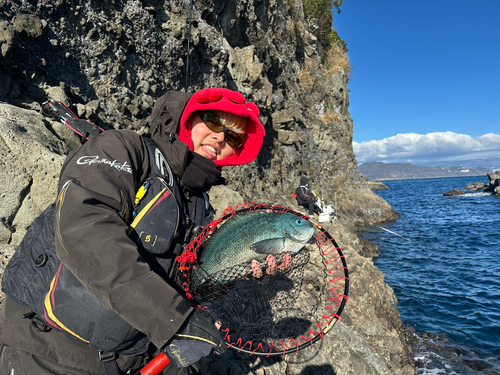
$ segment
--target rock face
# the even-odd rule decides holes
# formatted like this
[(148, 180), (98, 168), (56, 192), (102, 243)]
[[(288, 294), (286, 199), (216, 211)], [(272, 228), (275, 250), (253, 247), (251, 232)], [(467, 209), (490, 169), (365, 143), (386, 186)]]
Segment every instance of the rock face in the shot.
[(379, 181), (372, 181), (365, 177), (365, 180), (369, 188), (374, 191), (377, 190), (385, 190), (389, 188), (383, 183)]
[(168, 90), (194, 91), (202, 88), (221, 86), (240, 91), (260, 108), (267, 135), (262, 151), (257, 160), (248, 166), (224, 169), (224, 174), (231, 182), (230, 186), (213, 188), (211, 195), (219, 215), (225, 207), (244, 201), (260, 201), (299, 209), (291, 196), (303, 174), (314, 178), (313, 189), (328, 203), (336, 202), (341, 218), (326, 227), (344, 251), (350, 271), (351, 285), (349, 299), (341, 320), (321, 343), (296, 355), (274, 360), (248, 357), (230, 351), (222, 357), (205, 359), (204, 368), (207, 373), (254, 374), (415, 374), (413, 361), (392, 289), (384, 283), (383, 274), (374, 267), (370, 256), (376, 252), (355, 234), (360, 227), (395, 219), (400, 216), (382, 199), (373, 193), (366, 180), (358, 171), (352, 144), (353, 123), (348, 112), (349, 103), (346, 72), (341, 69), (325, 71), (322, 64), (322, 52), (317, 43), (317, 26), (314, 20), (306, 20), (300, 0), (262, 2), (249, 0), (216, 2), (207, 0), (194, 3), (191, 26), (189, 22), (189, 1), (109, 0), (100, 2), (47, 0), (42, 2), (0, 0), (0, 150), (1, 156), (0, 261), (5, 266), (33, 219), (55, 199), (59, 171), (67, 153), (80, 145), (77, 137), (63, 125), (40, 115), (41, 104), (46, 96), (66, 102), (78, 116), (88, 119), (105, 129), (126, 128), (147, 136), (150, 115), (155, 99)]
[(490, 181), (489, 184), (485, 185), (485, 191), (490, 191), (494, 195), (500, 196), (500, 171), (496, 171), (492, 173), (488, 173), (487, 175)]

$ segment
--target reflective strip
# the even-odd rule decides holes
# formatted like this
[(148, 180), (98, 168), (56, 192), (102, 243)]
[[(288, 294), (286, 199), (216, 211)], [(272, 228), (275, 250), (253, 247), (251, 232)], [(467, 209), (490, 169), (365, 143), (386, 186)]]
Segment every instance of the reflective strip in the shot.
[(54, 314), (53, 311), (51, 301), (51, 295), (53, 298), (53, 295), (59, 274), (60, 268), (58, 272), (53, 279), (51, 283), (49, 291), (46, 295), (44, 301), (45, 311), (49, 318), (55, 323), (62, 329), (79, 339), (89, 344), (89, 341), (84, 339), (69, 329), (62, 323), (58, 319)]
[(215, 346), (217, 346), (217, 343), (214, 342), (204, 338), (198, 336), (194, 336), (182, 334), (177, 334), (173, 336), (176, 337), (182, 337), (189, 338), (197, 340), (206, 342), (211, 344)]
[(131, 225), (130, 226), (128, 231), (129, 235), (135, 227), (142, 218), (147, 212), (158, 200), (161, 196), (167, 189), (168, 188), (165, 188), (159, 193), (143, 208), (135, 218)]
[(67, 249), (66, 249), (62, 240), (62, 237), (60, 233), (60, 229), (59, 225), (60, 219), (60, 215), (61, 209), (63, 204), (66, 191), (71, 183), (72, 183), (72, 180), (68, 180), (62, 187), (56, 202), (55, 224), (56, 232), (57, 237), (60, 243), (64, 250), (68, 253)]

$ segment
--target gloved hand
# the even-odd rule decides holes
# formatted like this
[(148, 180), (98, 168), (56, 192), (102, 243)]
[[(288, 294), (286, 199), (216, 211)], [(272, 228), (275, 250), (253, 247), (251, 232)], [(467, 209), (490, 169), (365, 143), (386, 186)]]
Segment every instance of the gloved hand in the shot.
[(175, 362), (178, 368), (187, 367), (201, 359), (203, 357), (209, 355), (213, 351), (217, 354), (221, 354), (226, 350), (226, 346), (222, 337), (219, 331), (215, 326), (217, 320), (213, 313), (206, 309), (196, 309), (184, 325), (174, 337), (170, 344), (165, 348), (165, 352), (169, 359)]
[(189, 152), (185, 170), (182, 177), (182, 183), (187, 189), (195, 193), (200, 193), (208, 191), (213, 186), (224, 184), (227, 184), (216, 164), (212, 161), (194, 152)]

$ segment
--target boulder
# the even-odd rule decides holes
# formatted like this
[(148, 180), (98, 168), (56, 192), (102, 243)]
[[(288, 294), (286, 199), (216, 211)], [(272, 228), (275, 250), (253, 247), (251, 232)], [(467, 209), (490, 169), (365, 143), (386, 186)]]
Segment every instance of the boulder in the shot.
[(495, 186), (500, 186), (500, 171), (496, 171), (492, 173), (488, 173), (487, 175), (490, 181), (490, 185)]
[(1, 53), (3, 57), (6, 57), (12, 46), (16, 31), (15, 27), (5, 20), (0, 20), (0, 39)]
[(54, 201), (56, 196), (59, 173), (69, 148), (60, 137), (49, 130), (47, 126), (49, 122), (40, 114), (34, 111), (22, 109), (11, 105), (0, 102), (0, 153), (1, 157), (0, 172), (3, 178), (1, 189), (2, 203), (0, 207), (0, 220), (2, 228), (7, 228), (10, 233), (0, 230), (0, 237), (11, 245), (18, 245), (22, 239), (27, 228), (35, 217), (39, 215), (46, 207)]
[(455, 190), (452, 190), (443, 194), (445, 196), (459, 196), (464, 194), (464, 192), (463, 191), (458, 189), (453, 189)]
[(467, 184), (464, 190), (483, 190), (487, 188), (487, 185), (481, 182), (473, 182), (475, 183), (471, 183)]
[(215, 214), (216, 218), (222, 216), (225, 210), (229, 208), (237, 209), (241, 207), (239, 205), (244, 204), (244, 200), (241, 195), (237, 192), (225, 186), (221, 185), (222, 186), (214, 186), (210, 191), (210, 202), (215, 210)]
[(374, 191), (377, 190), (385, 190), (389, 188), (383, 183), (379, 181), (368, 181), (368, 185), (370, 189)]

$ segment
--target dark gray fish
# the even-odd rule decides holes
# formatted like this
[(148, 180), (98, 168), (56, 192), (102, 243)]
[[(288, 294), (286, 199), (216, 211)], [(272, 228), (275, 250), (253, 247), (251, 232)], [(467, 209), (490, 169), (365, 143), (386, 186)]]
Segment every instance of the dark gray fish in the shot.
[(200, 285), (216, 273), (242, 263), (249, 262), (254, 259), (260, 260), (266, 258), (270, 254), (281, 252), (296, 253), (310, 240), (315, 231), (314, 225), (309, 221), (289, 213), (259, 212), (248, 214), (238, 215), (230, 219), (225, 223), (207, 240), (199, 260), (200, 265), (193, 269), (191, 279), (194, 285)]

